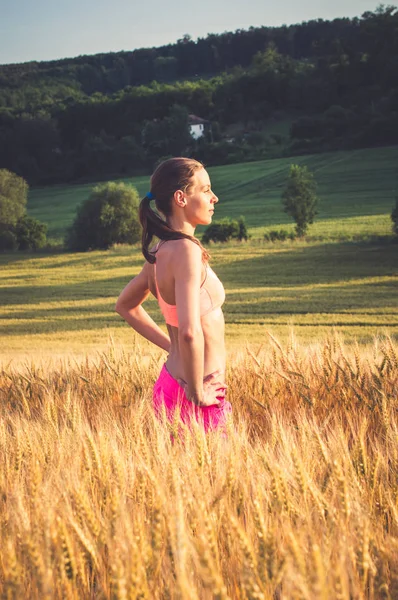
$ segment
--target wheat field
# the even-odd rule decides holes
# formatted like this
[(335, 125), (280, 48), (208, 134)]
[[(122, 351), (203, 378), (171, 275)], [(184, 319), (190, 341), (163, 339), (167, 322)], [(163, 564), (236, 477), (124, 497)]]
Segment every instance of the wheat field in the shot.
[(143, 361), (138, 344), (129, 354), (115, 347), (79, 363), (68, 357), (56, 364), (27, 362), (17, 368), (4, 364), (0, 372), (0, 591), (4, 599), (224, 599), (393, 599), (398, 597), (398, 349), (390, 338), (376, 339), (372, 348), (345, 346), (336, 335), (306, 347), (291, 339), (283, 345), (270, 336), (259, 349), (243, 348), (230, 357), (227, 379), (233, 412), (227, 436), (214, 432), (206, 436), (198, 427), (183, 432), (176, 419), (171, 425), (153, 418), (150, 393), (164, 356), (156, 352)]

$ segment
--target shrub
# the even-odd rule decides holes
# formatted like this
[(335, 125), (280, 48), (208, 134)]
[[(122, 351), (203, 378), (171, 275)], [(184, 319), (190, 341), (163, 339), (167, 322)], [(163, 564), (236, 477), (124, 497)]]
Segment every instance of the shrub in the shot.
[(267, 137), (262, 131), (253, 131), (248, 133), (244, 136), (244, 140), (250, 145), (256, 147), (258, 147), (266, 143)]
[(136, 189), (124, 183), (108, 182), (95, 187), (87, 200), (79, 207), (73, 224), (69, 230), (65, 241), (66, 245), (70, 250), (85, 251), (91, 249), (107, 249), (115, 243), (124, 243), (131, 244), (137, 242), (140, 238), (140, 227), (138, 216), (139, 195)]
[(25, 215), (19, 219), (14, 230), (17, 240), (18, 245), (20, 250), (36, 250), (44, 247), (47, 242), (47, 225), (34, 218)]
[(282, 229), (278, 230), (272, 230), (264, 234), (264, 239), (267, 241), (275, 242), (276, 241), (284, 241), (288, 239), (293, 240), (296, 238), (295, 234), (286, 230)]
[(285, 136), (281, 135), (283, 134), (276, 133), (272, 133), (270, 136), (271, 141), (275, 144), (278, 145), (279, 145), (285, 142), (286, 140)]
[(224, 140), (212, 143), (202, 142), (196, 146), (194, 157), (208, 165), (218, 165), (235, 163), (244, 161), (247, 157), (247, 153), (250, 149), (250, 147), (240, 144), (234, 140), (230, 142)]
[(238, 223), (238, 232), (237, 239), (240, 241), (244, 240), (246, 241), (249, 237), (248, 231), (247, 229), (247, 225), (243, 216), (240, 216), (237, 221)]
[(240, 217), (236, 221), (229, 218), (224, 218), (214, 222), (207, 227), (202, 237), (203, 243), (209, 243), (210, 241), (219, 242), (228, 242), (230, 239), (247, 240), (249, 236), (248, 234), (247, 227), (244, 217)]
[(18, 249), (18, 242), (17, 238), (15, 234), (12, 230), (8, 229), (2, 229), (0, 232), (0, 252), (14, 251)]
[(290, 129), (290, 138), (301, 138), (310, 139), (324, 135), (324, 121), (321, 117), (315, 116), (305, 116), (301, 117), (292, 123)]
[(296, 233), (298, 237), (302, 237), (306, 233), (309, 224), (313, 223), (314, 218), (317, 213), (316, 208), (318, 200), (316, 193), (317, 186), (313, 174), (308, 171), (307, 167), (291, 164), (288, 181), (285, 189), (282, 195), (282, 202), (285, 212), (294, 218), (296, 225)]
[(393, 229), (394, 233), (398, 235), (398, 198), (397, 196), (395, 206), (392, 211), (391, 215), (391, 219), (393, 223)]

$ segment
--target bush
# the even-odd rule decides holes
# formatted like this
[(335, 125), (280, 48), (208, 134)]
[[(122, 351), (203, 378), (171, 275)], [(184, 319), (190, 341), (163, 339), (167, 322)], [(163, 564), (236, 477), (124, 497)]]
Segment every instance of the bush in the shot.
[(244, 217), (240, 216), (236, 221), (229, 218), (225, 218), (214, 222), (207, 227), (202, 237), (203, 243), (209, 243), (210, 241), (219, 242), (226, 242), (232, 239), (236, 239), (240, 241), (247, 240), (249, 236), (248, 234), (247, 227)]
[(284, 241), (288, 239), (290, 240), (294, 240), (296, 236), (295, 235), (295, 234), (286, 230), (282, 229), (278, 230), (272, 230), (264, 234), (264, 239), (267, 241), (275, 242), (276, 241)]
[(243, 216), (240, 216), (237, 221), (238, 221), (238, 234), (237, 239), (240, 241), (244, 240), (246, 241), (250, 237), (248, 232), (247, 227), (245, 220)]
[(0, 252), (14, 251), (18, 249), (18, 242), (17, 238), (15, 234), (12, 230), (8, 229), (2, 229), (0, 232)]
[(124, 243), (131, 244), (137, 242), (140, 238), (140, 226), (138, 218), (138, 212), (139, 198), (137, 190), (133, 187), (123, 183), (109, 182), (95, 187), (87, 200), (78, 208), (75, 220), (68, 232), (65, 243), (70, 250), (81, 251), (92, 249), (107, 249), (115, 243)]
[(398, 235), (398, 198), (397, 196), (395, 206), (392, 211), (391, 215), (391, 219), (393, 223), (393, 229), (394, 233)]
[(243, 161), (247, 158), (247, 154), (250, 149), (248, 146), (244, 147), (243, 145), (236, 142), (236, 141), (231, 142), (223, 141), (211, 143), (203, 142), (197, 145), (194, 155), (197, 159), (209, 165), (221, 165), (234, 163)]
[(286, 140), (285, 136), (281, 135), (283, 134), (276, 133), (272, 133), (270, 136), (271, 141), (275, 144), (278, 145), (279, 145), (285, 142)]
[(47, 225), (34, 218), (25, 215), (19, 219), (14, 230), (17, 240), (18, 245), (20, 250), (37, 250), (44, 247), (47, 242)]
[(253, 131), (248, 133), (244, 136), (244, 140), (247, 144), (251, 146), (258, 147), (266, 143), (268, 139), (265, 133), (261, 131)]
[(316, 208), (318, 200), (316, 193), (317, 186), (313, 174), (308, 171), (307, 167), (302, 167), (298, 165), (291, 165), (288, 181), (285, 189), (282, 195), (282, 202), (285, 212), (294, 218), (296, 225), (296, 233), (298, 237), (304, 236), (308, 228), (308, 225), (313, 223), (314, 218), (317, 213)]
[(317, 116), (305, 116), (301, 117), (292, 123), (290, 129), (290, 136), (293, 140), (295, 138), (302, 139), (310, 139), (324, 135), (324, 121), (321, 117)]

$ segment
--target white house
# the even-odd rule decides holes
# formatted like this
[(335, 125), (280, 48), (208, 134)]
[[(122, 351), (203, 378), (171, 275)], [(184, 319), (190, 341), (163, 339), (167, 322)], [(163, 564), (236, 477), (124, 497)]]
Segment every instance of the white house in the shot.
[(205, 132), (205, 127), (210, 126), (210, 122), (195, 115), (191, 114), (188, 117), (188, 122), (190, 129), (190, 133), (192, 137), (196, 140), (203, 136)]

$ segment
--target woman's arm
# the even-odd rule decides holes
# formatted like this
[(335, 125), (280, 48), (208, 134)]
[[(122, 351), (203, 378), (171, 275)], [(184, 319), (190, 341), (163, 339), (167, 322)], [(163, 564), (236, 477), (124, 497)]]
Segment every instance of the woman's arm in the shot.
[(176, 259), (173, 265), (175, 281), (175, 294), (179, 327), (178, 336), (180, 353), (187, 397), (196, 404), (204, 404), (203, 378), (204, 374), (204, 339), (200, 315), (200, 292), (202, 265), (202, 252), (199, 246), (186, 239), (178, 240), (178, 246), (176, 250)]
[(151, 342), (168, 352), (170, 349), (170, 339), (151, 318), (141, 305), (150, 294), (148, 279), (149, 264), (146, 263), (141, 271), (122, 291), (116, 303), (115, 309), (127, 323), (141, 335)]

